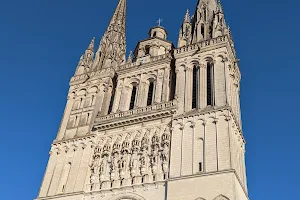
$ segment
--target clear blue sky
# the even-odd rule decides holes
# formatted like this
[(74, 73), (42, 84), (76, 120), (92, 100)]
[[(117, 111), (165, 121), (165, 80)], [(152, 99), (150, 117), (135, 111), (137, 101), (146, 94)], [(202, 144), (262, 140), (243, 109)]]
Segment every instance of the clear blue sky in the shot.
[[(69, 79), (73, 74), (80, 56), (94, 35), (98, 40), (102, 37), (118, 0), (0, 0), (0, 113), (1, 134), (0, 157), (0, 191), (2, 200), (30, 200), (37, 196), (47, 161), (49, 149), (58, 129), (65, 105)], [(226, 18), (231, 27), (238, 56), (241, 60), (240, 66), (243, 77), (242, 82), (241, 99), (244, 135), (247, 141), (247, 172), (250, 198), (254, 200), (266, 200), (299, 199), (300, 157), (299, 105), (300, 99), (299, 81), (300, 67), (299, 63), (300, 31), (299, 22), (300, 18), (299, 13), (300, 1), (258, 0), (254, 1), (236, 0), (223, 0)], [(177, 34), (187, 7), (194, 12), (197, 0), (128, 0), (127, 38), (128, 50), (133, 50), (138, 40), (146, 38), (149, 28), (155, 25), (158, 18), (164, 19), (163, 25), (168, 31), (170, 40), (177, 44)]]

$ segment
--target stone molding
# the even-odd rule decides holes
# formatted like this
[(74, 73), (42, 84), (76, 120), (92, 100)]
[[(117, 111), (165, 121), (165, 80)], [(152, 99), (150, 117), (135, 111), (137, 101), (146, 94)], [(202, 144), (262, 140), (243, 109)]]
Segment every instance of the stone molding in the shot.
[(94, 125), (94, 129), (100, 130), (104, 130), (112, 128), (121, 127), (125, 125), (128, 125), (138, 123), (143, 123), (141, 122), (172, 116), (175, 112), (175, 110), (177, 106), (177, 102), (176, 101), (172, 101), (170, 102), (157, 104), (142, 108), (139, 108), (132, 110), (117, 113), (101, 117), (98, 116), (95, 121)]

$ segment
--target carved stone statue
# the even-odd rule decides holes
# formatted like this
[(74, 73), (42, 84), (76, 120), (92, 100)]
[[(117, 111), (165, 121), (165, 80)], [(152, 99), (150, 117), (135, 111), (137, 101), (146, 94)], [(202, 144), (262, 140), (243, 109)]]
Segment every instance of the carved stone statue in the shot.
[(131, 175), (132, 177), (139, 176), (140, 174), (140, 164), (139, 160), (138, 151), (135, 149), (134, 149), (132, 154), (130, 163)]
[(121, 179), (125, 179), (130, 177), (129, 167), (130, 161), (129, 147), (130, 145), (130, 136), (128, 135), (124, 141), (122, 145), (122, 154), (123, 154), (121, 159), (120, 160), (120, 167), (119, 165), (120, 171), (120, 175)]
[(101, 182), (109, 180), (110, 167), (109, 164), (109, 159), (108, 155), (104, 155), (102, 159), (102, 161), (100, 167), (100, 180)]
[(106, 181), (110, 179), (110, 159), (111, 151), (110, 153), (111, 147), (111, 139), (108, 139), (106, 144), (105, 144), (103, 148), (102, 159), (100, 167), (100, 180), (101, 182)]
[(121, 141), (121, 137), (118, 137), (118, 138), (113, 146), (113, 151), (111, 168), (111, 180), (118, 180), (120, 179), (119, 174), (119, 165), (120, 155)]

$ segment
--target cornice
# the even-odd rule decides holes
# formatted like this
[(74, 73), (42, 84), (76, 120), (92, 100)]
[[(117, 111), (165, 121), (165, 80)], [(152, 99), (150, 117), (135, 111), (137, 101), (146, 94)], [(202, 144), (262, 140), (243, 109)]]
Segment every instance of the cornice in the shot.
[[(219, 106), (221, 107), (213, 106), (215, 107), (209, 106), (211, 107), (207, 107), (204, 109), (196, 109), (189, 112), (183, 113), (185, 114), (178, 115), (173, 117), (173, 120), (177, 121), (181, 119), (198, 116), (207, 114), (214, 113), (226, 110), (231, 113), (231, 116), (235, 123), (242, 139), (245, 144), (246, 144), (246, 141), (243, 134), (242, 128), (233, 111), (231, 107), (229, 106)], [(217, 119), (216, 120), (217, 122)]]
[(82, 192), (74, 192), (67, 194), (63, 194), (51, 196), (45, 197), (39, 197), (34, 200), (45, 200), (56, 199), (60, 198), (73, 196), (82, 195), (84, 194), (83, 190)]
[(113, 128), (121, 127), (126, 126), (132, 124), (141, 123), (147, 121), (159, 119), (167, 117), (171, 117), (176, 111), (177, 105), (176, 101), (173, 101), (165, 103), (157, 104), (150, 106), (133, 110), (130, 110), (125, 112), (121, 112), (101, 117), (98, 116), (95, 121), (94, 127), (92, 128), (99, 130), (105, 130)]
[(69, 86), (77, 85), (75, 84), (80, 84), (86, 82), (88, 80), (93, 80), (105, 77), (113, 77), (114, 73), (115, 73), (115, 69), (111, 68), (106, 68), (96, 71), (89, 72), (81, 75), (75, 76), (72, 77), (69, 84), (71, 85)]
[(172, 177), (166, 180), (167, 182), (171, 182), (181, 180), (195, 178), (208, 176), (224, 174), (234, 174), (241, 186), (244, 192), (248, 199), (249, 200), (247, 191), (246, 191), (245, 187), (242, 183), (237, 174), (236, 170), (232, 169), (227, 169), (229, 170), (215, 171), (213, 172), (199, 173), (191, 175), (182, 176), (178, 177)]
[(88, 141), (88, 142), (93, 140), (94, 138), (95, 140), (96, 135), (88, 134), (90, 135), (87, 135), (79, 137), (68, 139), (58, 140), (60, 141), (55, 140), (53, 141), (52, 146), (56, 146), (65, 145), (72, 143), (76, 143), (82, 141)]
[(193, 44), (186, 46), (180, 48), (174, 49), (174, 55), (176, 59), (192, 55), (196, 53), (201, 53), (223, 47), (228, 47), (226, 48), (230, 49), (230, 57), (231, 55), (233, 60), (237, 60), (236, 55), (232, 42), (229, 38), (228, 35), (223, 35), (225, 36), (219, 36), (219, 37), (203, 41)]
[(172, 58), (172, 57), (171, 53), (168, 53), (163, 55), (152, 57), (146, 58), (144, 62), (141, 62), (139, 58), (136, 62), (126, 64), (119, 67), (117, 73), (120, 74), (126, 73), (132, 70), (136, 70), (138, 68), (150, 68), (148, 67), (159, 65), (159, 64), (171, 62)]

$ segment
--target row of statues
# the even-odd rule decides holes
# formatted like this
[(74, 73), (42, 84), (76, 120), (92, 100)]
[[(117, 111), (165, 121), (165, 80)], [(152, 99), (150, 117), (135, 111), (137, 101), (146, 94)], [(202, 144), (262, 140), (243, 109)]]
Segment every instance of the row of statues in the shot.
[(97, 146), (94, 151), (93, 160), (90, 166), (91, 173), (90, 180), (90, 189), (94, 190), (96, 186), (99, 189), (106, 189), (112, 187), (128, 186), (134, 184), (150, 183), (151, 182), (158, 181), (166, 179), (169, 171), (170, 135), (169, 128), (166, 128), (162, 134), (159, 128), (155, 132), (151, 138), (150, 130), (147, 130), (142, 138), (140, 131), (131, 141), (129, 134), (122, 143), (122, 136), (120, 135), (113, 144), (111, 139), (108, 139), (103, 147)]

